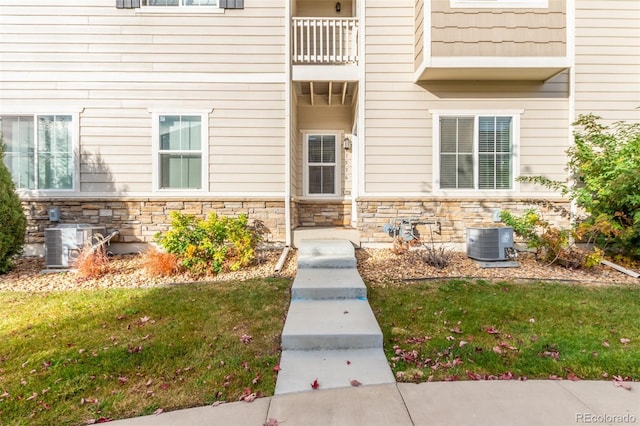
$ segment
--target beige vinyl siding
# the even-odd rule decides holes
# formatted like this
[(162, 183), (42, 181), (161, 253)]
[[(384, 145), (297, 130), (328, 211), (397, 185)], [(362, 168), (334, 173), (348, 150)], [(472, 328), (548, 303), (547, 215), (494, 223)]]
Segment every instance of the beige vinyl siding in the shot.
[(640, 122), (640, 56), (640, 2), (629, 0), (608, 0), (604, 1), (576, 0), (576, 33), (575, 96), (576, 114), (593, 113), (604, 118), (607, 123), (618, 121)]
[(335, 9), (336, 1), (330, 0), (294, 0), (295, 8), (294, 16), (303, 17), (348, 17), (352, 16), (352, 12), (353, 0), (341, 0), (341, 12), (337, 13)]
[[(431, 179), (432, 149), (430, 142), (431, 129), (428, 99), (432, 97), (429, 93), (412, 83), (414, 68), (414, 0), (396, 0), (392, 8), (383, 0), (369, 0), (366, 6), (366, 75), (363, 90), (365, 94), (364, 168), (366, 193), (385, 192), (393, 193), (431, 191)], [(412, 48), (405, 50), (406, 45)]]
[(151, 115), (146, 108), (111, 108), (91, 107), (84, 109), (81, 115), (81, 129), (80, 140), (82, 141), (80, 153), (80, 191), (89, 193), (102, 192), (119, 193), (151, 191), (152, 169), (151, 163), (152, 149), (150, 142), (150, 125)]
[(431, 5), (432, 9), (431, 48), (432, 56), (566, 56), (566, 29), (565, 0), (549, 0), (549, 9), (514, 9), (492, 8), (482, 9), (460, 8), (450, 8), (450, 0), (432, 0)]
[(285, 5), (279, 0), (248, 1), (244, 10), (225, 10), (219, 14), (183, 13), (150, 13), (141, 9), (116, 9), (114, 0), (57, 1), (55, 5), (45, 0), (3, 0), (0, 15), (1, 95), (3, 111), (49, 110), (53, 112), (80, 111), (80, 191), (88, 193), (150, 193), (152, 189), (152, 112), (175, 114), (208, 112), (209, 138), (209, 178), (204, 187), (213, 193), (240, 193), (284, 192), (285, 179), (285, 98)]
[[(519, 175), (544, 175), (553, 179), (565, 179), (565, 151), (568, 146), (568, 73), (564, 73), (545, 83), (529, 82), (440, 82), (413, 84), (414, 53), (402, 51), (401, 46), (414, 41), (414, 0), (402, 0), (394, 4), (394, 16), (391, 20), (381, 13), (388, 4), (381, 0), (367, 1), (366, 78), (364, 178), (366, 195), (387, 194), (430, 194), (433, 190), (433, 168), (432, 111), (509, 111), (524, 110), (520, 117)], [(521, 191), (536, 191), (533, 187), (522, 184)]]
[(291, 111), (291, 127), (290, 132), (291, 136), (290, 149), (290, 162), (291, 194), (294, 196), (301, 196), (303, 191), (302, 172), (303, 163), (302, 162), (302, 136), (298, 124), (298, 112), (297, 103), (298, 97), (292, 92)]
[(415, 31), (414, 50), (415, 59), (414, 61), (415, 65), (414, 69), (418, 69), (419, 65), (424, 61), (424, 29), (424, 0), (415, 0), (415, 14), (414, 33)]

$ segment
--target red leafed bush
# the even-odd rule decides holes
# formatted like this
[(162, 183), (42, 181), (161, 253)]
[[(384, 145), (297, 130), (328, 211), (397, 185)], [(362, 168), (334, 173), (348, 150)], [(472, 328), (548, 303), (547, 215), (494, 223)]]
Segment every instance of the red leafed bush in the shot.
[(147, 274), (157, 277), (164, 276), (171, 276), (176, 274), (179, 270), (178, 260), (175, 254), (171, 253), (161, 252), (154, 248), (151, 248), (144, 253), (143, 260), (144, 269)]

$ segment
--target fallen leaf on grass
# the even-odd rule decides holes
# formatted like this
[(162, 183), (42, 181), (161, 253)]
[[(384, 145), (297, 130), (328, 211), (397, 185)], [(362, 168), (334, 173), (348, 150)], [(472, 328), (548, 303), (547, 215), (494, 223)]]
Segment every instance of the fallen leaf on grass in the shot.
[(610, 345), (608, 341), (606, 340), (602, 342), (602, 346), (605, 347), (610, 347)]
[(630, 339), (626, 338), (621, 338), (620, 341), (620, 343), (625, 344), (626, 344), (630, 343)]
[(96, 404), (98, 403), (98, 399), (94, 398), (82, 398), (81, 401), (81, 405), (87, 404), (89, 403)]
[(487, 333), (492, 334), (500, 334), (500, 332), (494, 328), (492, 327), (488, 327), (486, 330)]
[(249, 387), (245, 388), (242, 395), (240, 396), (239, 401), (252, 402), (257, 398), (257, 393), (250, 391), (252, 390)]
[(32, 400), (38, 397), (38, 393), (34, 392), (33, 392), (31, 396), (25, 399), (28, 400), (26, 401)]
[(311, 388), (315, 390), (317, 390), (319, 387), (320, 386), (318, 381), (316, 378), (311, 385)]
[(146, 316), (142, 317), (141, 316), (140, 321), (141, 323), (145, 323), (149, 321), (150, 319), (150, 317)]
[(253, 384), (256, 385), (258, 384), (261, 379), (261, 375), (259, 372), (254, 379), (252, 381)]
[(245, 334), (243, 334), (240, 338), (241, 343), (248, 344), (252, 341), (252, 336)]
[(571, 372), (570, 371), (567, 375), (567, 379), (571, 381), (579, 381), (581, 380), (575, 373)]
[(101, 417), (97, 419), (91, 419), (87, 421), (87, 424), (98, 424), (105, 423), (113, 421), (113, 419), (111, 418), (105, 417)]
[(355, 379), (350, 381), (351, 386), (357, 387), (363, 384), (357, 380), (355, 380)]

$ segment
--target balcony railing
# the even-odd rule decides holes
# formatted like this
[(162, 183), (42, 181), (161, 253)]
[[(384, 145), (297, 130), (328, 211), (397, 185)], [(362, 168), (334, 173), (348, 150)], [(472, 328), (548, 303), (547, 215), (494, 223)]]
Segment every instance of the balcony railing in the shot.
[(358, 18), (323, 18), (293, 17), (292, 22), (292, 59), (294, 64), (347, 64), (358, 63), (358, 45), (357, 40)]

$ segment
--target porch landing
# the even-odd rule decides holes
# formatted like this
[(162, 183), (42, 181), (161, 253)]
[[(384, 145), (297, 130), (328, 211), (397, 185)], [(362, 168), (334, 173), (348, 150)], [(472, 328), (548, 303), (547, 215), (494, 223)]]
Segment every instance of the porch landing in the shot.
[(334, 240), (332, 239), (348, 240), (357, 248), (361, 247), (360, 235), (357, 229), (341, 227), (299, 227), (292, 230), (292, 243), (294, 248), (299, 248), (302, 240)]

